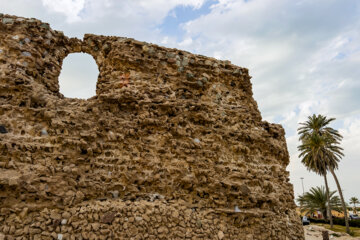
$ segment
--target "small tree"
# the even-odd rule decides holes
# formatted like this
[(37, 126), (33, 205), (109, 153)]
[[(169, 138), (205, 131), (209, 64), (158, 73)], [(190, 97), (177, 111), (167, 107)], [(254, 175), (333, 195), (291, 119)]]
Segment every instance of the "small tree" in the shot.
[[(301, 206), (301, 211), (305, 211), (305, 215), (313, 213), (315, 211), (320, 211), (325, 219), (326, 219), (327, 215), (328, 215), (327, 210), (327, 194), (325, 189), (322, 185), (321, 187), (312, 187), (309, 192), (307, 192), (303, 195), (299, 196), (296, 200), (302, 207)], [(332, 191), (329, 193), (330, 199), (330, 204), (332, 209), (336, 209), (338, 210), (341, 206), (341, 202), (338, 196), (335, 195), (336, 191)]]
[(356, 205), (357, 204), (359, 204), (360, 203), (358, 199), (359, 198), (353, 197), (351, 197), (349, 203), (354, 205), (354, 212), (356, 213), (357, 212)]

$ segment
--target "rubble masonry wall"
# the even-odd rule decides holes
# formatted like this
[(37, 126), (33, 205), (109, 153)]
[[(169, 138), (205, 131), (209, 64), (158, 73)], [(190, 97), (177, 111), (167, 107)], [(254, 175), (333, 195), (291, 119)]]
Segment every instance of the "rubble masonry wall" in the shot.
[[(304, 239), (300, 219), (296, 214), (292, 187), (286, 167), (290, 161), (282, 126), (263, 121), (254, 99), (248, 70), (225, 62), (176, 49), (170, 49), (128, 38), (101, 36), (86, 34), (83, 40), (67, 37), (61, 32), (52, 30), (49, 25), (38, 20), (0, 14), (0, 225), (0, 239), (248, 239)], [(66, 98), (60, 93), (58, 80), (63, 60), (67, 55), (76, 52), (91, 54), (100, 69), (95, 96), (86, 100)]]

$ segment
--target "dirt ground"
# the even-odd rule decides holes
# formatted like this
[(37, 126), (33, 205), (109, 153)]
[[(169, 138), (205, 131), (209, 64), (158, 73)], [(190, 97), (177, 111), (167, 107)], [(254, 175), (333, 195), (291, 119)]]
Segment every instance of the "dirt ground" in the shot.
[(322, 240), (322, 231), (326, 230), (327, 232), (328, 230), (330, 239), (343, 240), (360, 240), (360, 237), (352, 237), (345, 233), (334, 232), (330, 230), (325, 229), (324, 227), (313, 225), (306, 225), (308, 226), (304, 226), (305, 236), (305, 240)]

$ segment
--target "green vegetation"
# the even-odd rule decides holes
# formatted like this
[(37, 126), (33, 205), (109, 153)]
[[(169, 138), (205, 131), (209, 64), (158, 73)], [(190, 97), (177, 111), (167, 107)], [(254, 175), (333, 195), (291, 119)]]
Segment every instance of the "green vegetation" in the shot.
[[(320, 223), (329, 224), (329, 220), (324, 219), (320, 219), (310, 218), (310, 223)], [(334, 222), (335, 225), (339, 225), (344, 226), (346, 225), (344, 219), (345, 218), (335, 218), (337, 217), (333, 218)], [(360, 219), (356, 219), (358, 220), (353, 220), (349, 221), (349, 226), (352, 227), (360, 228)]]
[(354, 209), (356, 209), (356, 204), (359, 204), (360, 203), (358, 199), (359, 198), (353, 197), (351, 197), (349, 203), (354, 205)]
[[(299, 139), (302, 143), (297, 147), (300, 152), (299, 156), (302, 160), (302, 163), (306, 166), (309, 171), (312, 171), (324, 177), (326, 189), (327, 202), (330, 202), (330, 194), (327, 181), (327, 171), (329, 171), (333, 176), (337, 186), (340, 197), (345, 218), (347, 232), (350, 233), (346, 206), (338, 178), (335, 173), (335, 170), (338, 169), (338, 164), (340, 160), (344, 155), (343, 150), (339, 145), (343, 137), (341, 135), (338, 131), (328, 126), (336, 118), (328, 118), (325, 116), (315, 114), (308, 117), (307, 121), (299, 124), (301, 125), (298, 129)], [(333, 223), (331, 214), (329, 214), (330, 225), (332, 228)], [(327, 204), (328, 209), (328, 213), (331, 213), (331, 204)]]
[[(314, 212), (315, 211), (320, 211), (325, 218), (327, 215), (327, 199), (326, 192), (323, 186), (319, 187), (311, 188), (309, 192), (307, 192), (303, 195), (298, 197), (297, 200), (301, 207), (301, 211), (305, 211), (305, 214), (310, 214)], [(340, 206), (341, 208), (341, 202), (338, 196), (335, 196), (336, 191), (329, 192), (331, 208), (334, 209), (339, 209)]]

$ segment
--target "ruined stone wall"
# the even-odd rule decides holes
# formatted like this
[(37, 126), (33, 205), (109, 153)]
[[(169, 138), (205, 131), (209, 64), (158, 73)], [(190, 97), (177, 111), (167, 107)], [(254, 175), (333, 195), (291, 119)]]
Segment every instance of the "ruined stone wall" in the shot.
[[(0, 239), (210, 239), (303, 239), (303, 232), (299, 217), (295, 213), (293, 190), (286, 167), (290, 161), (282, 127), (262, 121), (257, 105), (252, 96), (250, 77), (247, 69), (235, 66), (228, 61), (221, 61), (175, 49), (169, 49), (127, 38), (87, 35), (81, 40), (67, 37), (38, 20), (0, 14)], [(96, 96), (86, 100), (65, 98), (59, 91), (58, 78), (63, 60), (69, 53), (82, 52), (92, 55), (99, 68)]]

